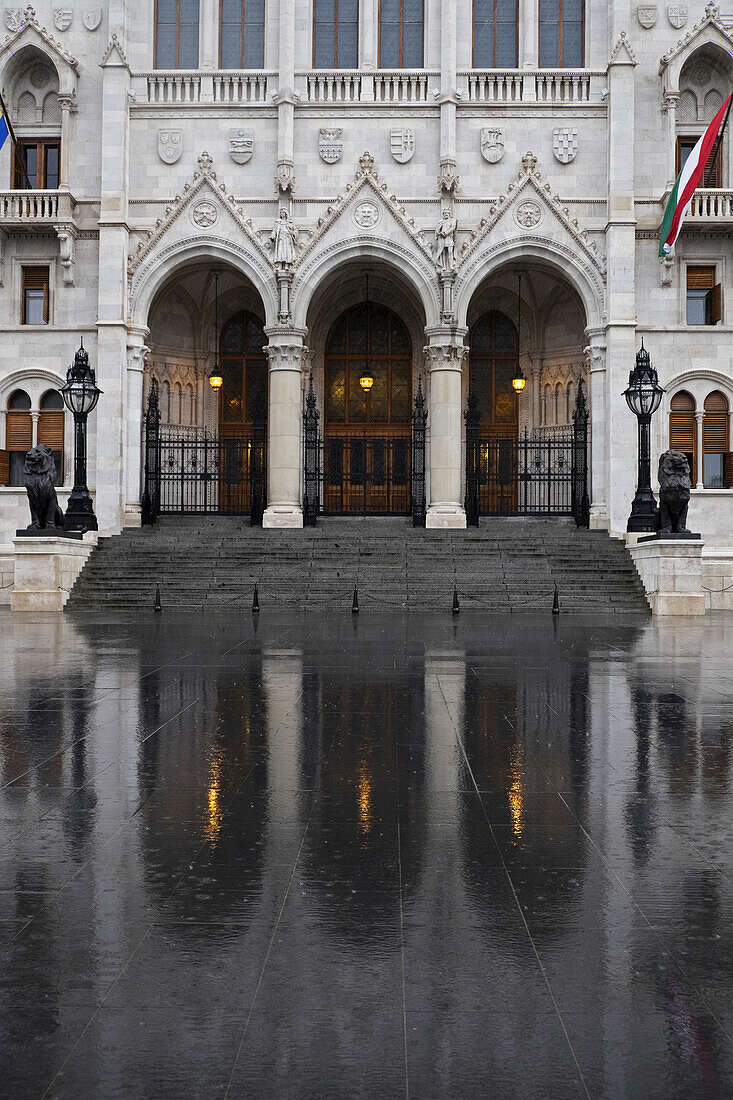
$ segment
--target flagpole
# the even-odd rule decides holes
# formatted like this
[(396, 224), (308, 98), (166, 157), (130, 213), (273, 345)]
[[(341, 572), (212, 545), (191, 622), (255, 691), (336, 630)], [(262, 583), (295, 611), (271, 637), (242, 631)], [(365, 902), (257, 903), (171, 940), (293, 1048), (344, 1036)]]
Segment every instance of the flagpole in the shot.
[(709, 162), (710, 167), (705, 170), (703, 178), (704, 183), (707, 185), (706, 177), (714, 167), (725, 130), (731, 111), (731, 107), (733, 104), (733, 95), (731, 95), (723, 122), (718, 134), (716, 140)]
[(17, 161), (20, 166), (28, 190), (35, 190), (31, 185), (14, 131), (11, 123), (10, 116), (0, 91), (0, 109), (5, 119), (11, 140), (14, 148)]

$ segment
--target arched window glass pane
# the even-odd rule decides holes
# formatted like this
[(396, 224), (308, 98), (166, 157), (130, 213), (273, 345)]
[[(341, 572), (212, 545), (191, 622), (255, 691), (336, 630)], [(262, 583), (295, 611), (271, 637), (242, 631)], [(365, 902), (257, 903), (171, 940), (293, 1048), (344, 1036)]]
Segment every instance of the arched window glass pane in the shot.
[(516, 329), (507, 316), (492, 310), (480, 318), (473, 327), (470, 338), (470, 384), (475, 397), (482, 425), (488, 428), (507, 429), (503, 434), (512, 434), (511, 429), (517, 424), (517, 402), (512, 383), (518, 364)]
[[(326, 352), (326, 422), (332, 424), (363, 424), (367, 409), (369, 424), (409, 424), (411, 395), (411, 345), (409, 336), (402, 321), (392, 311), (376, 303), (362, 303), (351, 310), (336, 322), (327, 343)], [(374, 380), (368, 399), (359, 381), (367, 367)]]
[(23, 390), (16, 390), (11, 395), (8, 401), (8, 409), (13, 410), (27, 410), (31, 408), (31, 401), (29, 395)]
[(198, 68), (199, 8), (199, 0), (156, 0), (155, 47), (155, 66), (162, 69), (189, 68)]
[(358, 64), (358, 0), (314, 0), (314, 68), (356, 68)]
[(473, 27), (473, 62), (475, 67), (493, 68), (498, 67), (514, 67), (518, 64), (517, 47), (517, 23), (518, 5), (517, 0), (474, 0)]
[(248, 312), (242, 312), (225, 323), (221, 332), (220, 343), (220, 368), (223, 381), (220, 400), (220, 420), (234, 429), (261, 419), (266, 413), (267, 386), (267, 365), (263, 349), (267, 342), (262, 323), (258, 317)]
[(40, 406), (40, 410), (64, 410), (63, 398), (59, 392), (54, 390), (50, 390), (45, 393), (41, 399)]
[(260, 69), (264, 64), (264, 0), (221, 0), (221, 68)]
[(380, 0), (379, 23), (380, 68), (421, 68), (423, 64), (423, 0)]

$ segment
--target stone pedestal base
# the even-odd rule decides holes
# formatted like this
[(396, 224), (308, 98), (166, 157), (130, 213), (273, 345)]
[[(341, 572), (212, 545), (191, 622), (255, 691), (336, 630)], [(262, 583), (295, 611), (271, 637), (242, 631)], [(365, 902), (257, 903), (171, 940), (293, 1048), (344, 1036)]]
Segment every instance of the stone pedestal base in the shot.
[(94, 547), (98, 538), (94, 532), (79, 540), (55, 537), (25, 537), (13, 539), (14, 557), (14, 580), (10, 603), (12, 612), (61, 612), (68, 598), (70, 590)]
[(263, 528), (303, 528), (303, 516), (301, 508), (293, 506), (279, 506), (275, 505), (267, 508), (264, 512), (263, 519)]
[(140, 504), (127, 504), (125, 507), (123, 526), (127, 528), (130, 527), (138, 528), (142, 525), (141, 521), (142, 513)]
[(441, 505), (428, 507), (425, 525), (427, 529), (465, 529), (467, 525), (465, 510), (457, 506)]
[(702, 586), (702, 550), (703, 544), (701, 540), (661, 539), (629, 545), (629, 550), (645, 589), (652, 612), (656, 615), (704, 615), (706, 608), (705, 593)]

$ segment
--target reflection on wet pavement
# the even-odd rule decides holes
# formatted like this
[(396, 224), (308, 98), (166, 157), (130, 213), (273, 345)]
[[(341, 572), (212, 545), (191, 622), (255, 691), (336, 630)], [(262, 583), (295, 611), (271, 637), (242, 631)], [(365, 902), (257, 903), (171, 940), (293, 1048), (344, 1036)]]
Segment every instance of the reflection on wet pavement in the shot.
[(0, 1094), (10, 1097), (571, 1097), (731, 1097), (733, 1093), (733, 617), (654, 623), (645, 618), (377, 616), (145, 617), (15, 617), (0, 617)]

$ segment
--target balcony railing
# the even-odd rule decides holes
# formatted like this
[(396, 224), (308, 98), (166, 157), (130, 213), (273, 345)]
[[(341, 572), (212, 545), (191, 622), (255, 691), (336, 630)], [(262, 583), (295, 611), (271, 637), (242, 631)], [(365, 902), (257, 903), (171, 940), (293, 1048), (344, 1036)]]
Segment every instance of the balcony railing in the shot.
[(296, 87), (306, 103), (334, 103), (339, 104), (380, 102), (394, 104), (427, 104), (436, 102), (431, 93), (439, 88), (440, 77), (438, 71), (414, 70), (385, 70), (367, 71), (345, 70), (305, 70), (296, 74)]
[(45, 226), (61, 221), (68, 221), (72, 219), (72, 213), (75, 203), (69, 191), (53, 190), (12, 190), (0, 192), (0, 227), (10, 225)]
[(471, 103), (519, 103), (523, 102), (561, 104), (585, 104), (593, 102), (602, 103), (601, 95), (606, 75), (602, 71), (536, 70), (472, 70), (459, 72), (459, 89), (463, 88), (465, 100)]
[(272, 72), (227, 70), (219, 71), (182, 71), (173, 71), (136, 74), (133, 80), (138, 102), (153, 104), (231, 103), (236, 104), (267, 104), (269, 86), (274, 75)]
[(690, 217), (707, 221), (709, 223), (716, 221), (733, 221), (733, 191), (718, 189), (699, 189), (693, 194), (690, 211)]

